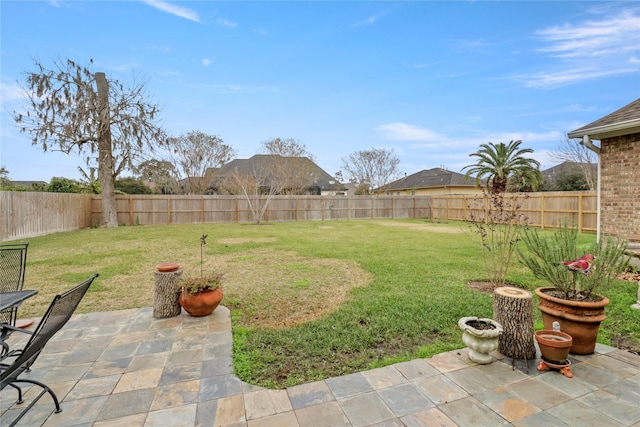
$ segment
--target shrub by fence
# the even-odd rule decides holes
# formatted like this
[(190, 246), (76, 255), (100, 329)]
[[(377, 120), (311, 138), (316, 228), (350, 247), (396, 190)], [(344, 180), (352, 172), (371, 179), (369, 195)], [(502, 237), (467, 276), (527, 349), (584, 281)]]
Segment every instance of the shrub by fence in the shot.
[[(438, 195), (434, 196), (276, 196), (270, 199), (263, 220), (269, 222), (294, 221), (320, 221), (362, 219), (411, 218), (462, 220), (468, 218), (477, 195)], [(0, 239), (13, 240), (90, 227), (100, 224), (101, 198), (95, 195), (77, 194), (21, 192), (0, 192), (0, 210), (1, 218)], [(248, 201), (242, 196), (130, 195), (116, 197), (119, 225), (155, 225), (166, 224), (254, 222)], [(522, 204), (522, 212), (528, 216), (531, 226), (554, 227), (563, 219), (576, 224), (581, 231), (596, 231), (596, 192), (554, 192), (550, 193), (529, 193)], [(267, 202), (267, 196), (255, 196), (250, 199), (254, 206)]]

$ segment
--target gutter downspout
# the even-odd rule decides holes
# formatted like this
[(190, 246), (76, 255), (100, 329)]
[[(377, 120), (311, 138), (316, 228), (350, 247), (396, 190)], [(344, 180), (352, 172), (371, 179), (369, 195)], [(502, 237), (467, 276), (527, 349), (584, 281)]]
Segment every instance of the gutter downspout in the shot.
[(597, 172), (597, 234), (597, 242), (600, 242), (600, 237), (601, 229), (600, 225), (601, 219), (601, 190), (600, 192), (601, 184), (601, 167), (600, 148), (593, 144), (589, 135), (584, 135), (582, 140), (580, 143), (587, 148), (596, 153), (598, 157)]

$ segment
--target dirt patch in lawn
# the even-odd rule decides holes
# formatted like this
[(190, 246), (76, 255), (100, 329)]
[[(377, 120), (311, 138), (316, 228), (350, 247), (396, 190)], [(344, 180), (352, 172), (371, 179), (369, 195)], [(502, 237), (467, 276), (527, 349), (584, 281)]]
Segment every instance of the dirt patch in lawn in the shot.
[(510, 287), (514, 287), (522, 289), (522, 287), (517, 285), (513, 283), (506, 283), (502, 285), (498, 285), (492, 282), (488, 281), (468, 281), (467, 286), (480, 292), (488, 293), (489, 294), (493, 294), (494, 290), (499, 287), (503, 286)]
[(441, 233), (462, 233), (465, 231), (463, 229), (459, 228), (436, 223), (421, 223), (423, 224), (415, 223), (395, 222), (391, 221), (381, 221), (375, 223), (383, 226), (397, 227), (401, 227), (410, 228), (416, 230), (427, 231)]
[(225, 239), (220, 239), (215, 242), (226, 245), (231, 245), (251, 243), (271, 243), (277, 240), (274, 238), (229, 238)]
[(469, 287), (480, 292), (488, 293), (492, 295), (495, 288), (495, 287), (494, 283), (487, 281), (470, 281), (467, 283), (468, 287)]
[(629, 337), (622, 335), (617, 335), (612, 338), (612, 342), (618, 349), (625, 350), (636, 355), (640, 355), (640, 341), (637, 337), (629, 336)]
[(254, 328), (270, 329), (287, 328), (317, 319), (333, 311), (347, 300), (351, 289), (368, 285), (374, 277), (364, 270), (356, 262), (345, 260), (303, 257), (295, 253), (268, 249), (256, 249), (249, 251), (217, 257), (215, 264), (217, 270), (225, 272), (223, 283), (224, 299), (222, 304), (239, 314), (237, 321), (243, 326)]

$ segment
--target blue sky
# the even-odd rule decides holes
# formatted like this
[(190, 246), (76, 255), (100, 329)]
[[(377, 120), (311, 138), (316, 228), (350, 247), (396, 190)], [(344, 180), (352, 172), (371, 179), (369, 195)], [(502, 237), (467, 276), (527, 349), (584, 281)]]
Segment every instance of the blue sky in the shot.
[(299, 139), (316, 158), (318, 165), (332, 175), (341, 170), (342, 158), (356, 151), (377, 148), (393, 149), (400, 160), (400, 171), (409, 174), (441, 165), (455, 172), (474, 161), (468, 156), (483, 143), (522, 139), (545, 169), (554, 165), (548, 153), (558, 148), (566, 133), (603, 116), (640, 97), (640, 6), (635, 2), (514, 1), (510, 2), (334, 1), (317, 2), (177, 1), (4, 1), (0, 2), (1, 23), (0, 46), (1, 130), (0, 163), (14, 180), (50, 180), (54, 175), (79, 179), (78, 166), (84, 167), (83, 157), (47, 151), (31, 145), (29, 136), (18, 133), (10, 112), (20, 109), (22, 71), (34, 71), (34, 58), (51, 67), (55, 59), (70, 59), (98, 70), (126, 84), (136, 80), (145, 80), (150, 100), (161, 107), (162, 125), (172, 136), (195, 130), (218, 136), (237, 150), (239, 158), (247, 158), (260, 151), (261, 142), (275, 137)]

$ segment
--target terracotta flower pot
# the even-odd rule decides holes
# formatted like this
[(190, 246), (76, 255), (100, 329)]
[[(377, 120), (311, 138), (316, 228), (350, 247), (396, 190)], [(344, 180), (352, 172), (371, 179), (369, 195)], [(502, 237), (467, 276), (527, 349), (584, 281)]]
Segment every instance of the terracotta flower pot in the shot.
[(196, 294), (191, 294), (185, 291), (181, 291), (179, 299), (180, 305), (184, 308), (186, 312), (195, 317), (205, 316), (211, 314), (217, 307), (220, 303), (223, 297), (222, 289), (219, 287), (214, 290), (206, 290)]
[(594, 353), (600, 323), (606, 319), (605, 308), (610, 302), (608, 298), (601, 296), (602, 300), (594, 302), (576, 301), (558, 298), (545, 293), (556, 289), (551, 287), (543, 287), (535, 290), (539, 298), (538, 308), (540, 309), (545, 329), (552, 330), (553, 322), (557, 321), (560, 325), (560, 329), (571, 336), (573, 341), (570, 351), (573, 354), (585, 355)]
[(547, 362), (558, 365), (562, 365), (566, 364), (573, 339), (569, 334), (560, 331), (548, 330), (539, 330), (534, 333), (535, 338), (538, 343), (543, 359)]
[(171, 272), (176, 271), (180, 268), (180, 264), (176, 262), (165, 262), (167, 263), (162, 263), (157, 265), (156, 267), (157, 271), (162, 272)]

